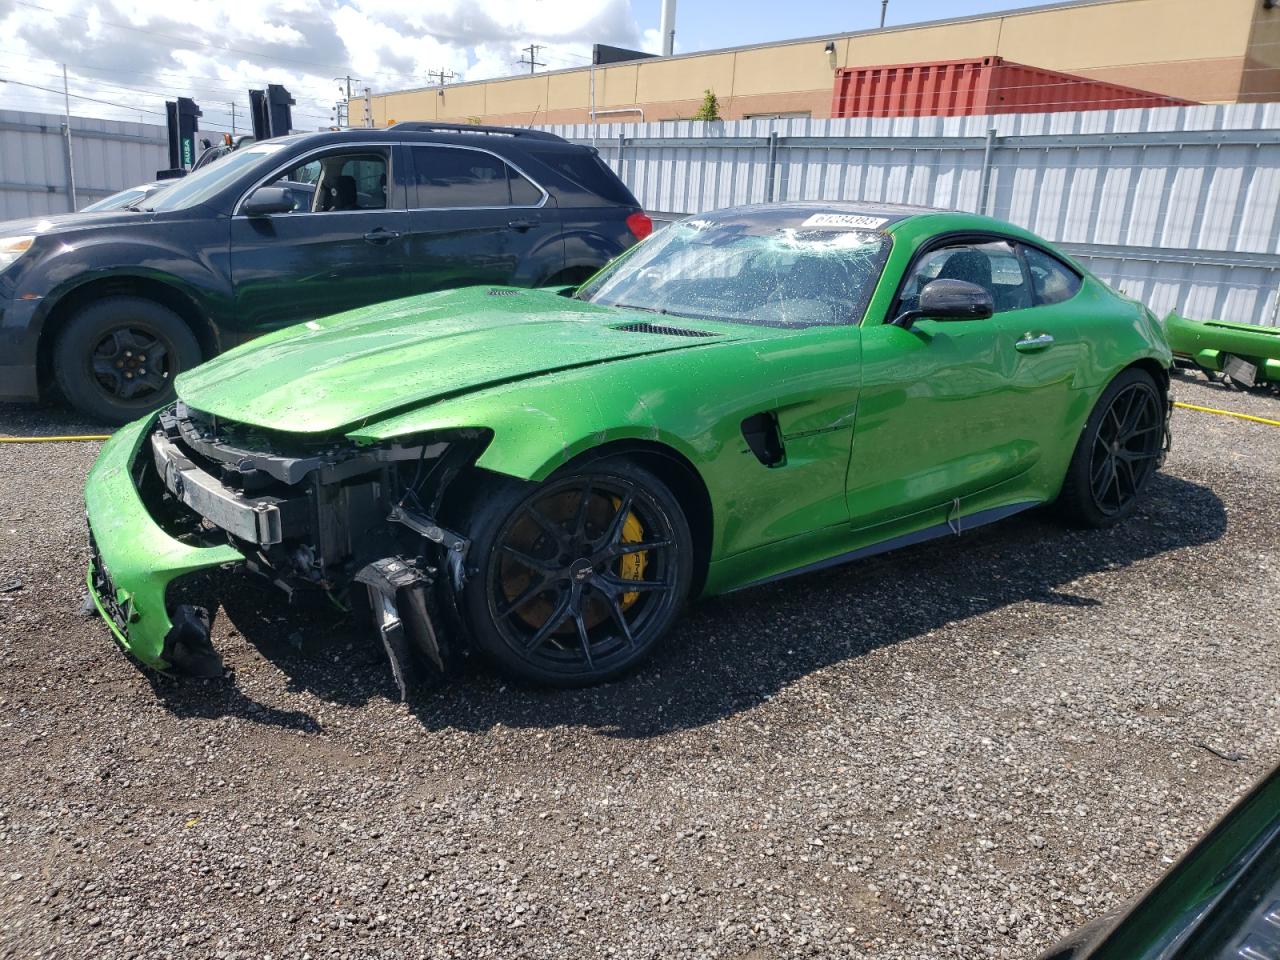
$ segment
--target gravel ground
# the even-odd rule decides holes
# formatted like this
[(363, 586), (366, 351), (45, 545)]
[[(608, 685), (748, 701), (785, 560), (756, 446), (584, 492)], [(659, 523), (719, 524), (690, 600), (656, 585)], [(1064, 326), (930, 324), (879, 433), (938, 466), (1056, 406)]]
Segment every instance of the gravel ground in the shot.
[[(1175, 451), (1136, 519), (1109, 533), (1067, 531), (1038, 513), (978, 533), (693, 606), (663, 652), (638, 675), (606, 687), (571, 693), (513, 688), (480, 667), (410, 707), (396, 703), (387, 668), (353, 625), (302, 612), (286, 623), (274, 597), (235, 579), (214, 635), (233, 672), (225, 681), (177, 682), (141, 672), (115, 649), (103, 624), (78, 615), (86, 550), (79, 490), (97, 444), (0, 445), (0, 589), (17, 578), (22, 587), (0, 594), (0, 955), (7, 957), (732, 957), (1032, 957), (1064, 931), (1108, 911), (1146, 886), (1247, 787), (1280, 760), (1280, 664), (1275, 657), (1280, 579), (1280, 429), (1178, 409)], [(1280, 418), (1280, 402), (1180, 379), (1178, 399)], [(0, 408), (0, 434), (86, 430), (65, 412)]]

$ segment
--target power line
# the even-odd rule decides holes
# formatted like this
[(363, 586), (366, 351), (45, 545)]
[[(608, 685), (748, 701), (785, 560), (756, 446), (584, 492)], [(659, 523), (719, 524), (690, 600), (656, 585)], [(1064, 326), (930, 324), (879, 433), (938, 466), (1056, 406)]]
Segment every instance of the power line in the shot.
[[(131, 25), (90, 17), (80, 14), (52, 10), (24, 0), (13, 0), (14, 4), (43, 12), (59, 18), (69, 17), (104, 26), (146, 34), (184, 45), (214, 49), (266, 59), (330, 69), (337, 65), (304, 60), (208, 42), (161, 32)], [(348, 69), (347, 65), (342, 65), (341, 69)]]
[(443, 88), (447, 80), (453, 80), (456, 75), (453, 71), (446, 71), (442, 69), (433, 71), (426, 71), (428, 78), (435, 77), (438, 79), (438, 85)]
[[(183, 45), (215, 49), (257, 58), (314, 67), (320, 67), (326, 70), (332, 69), (351, 70), (349, 65), (317, 62), (213, 43), (116, 22), (93, 18), (80, 14), (56, 11), (25, 0), (13, 0), (15, 5), (37, 10), (59, 18), (70, 17), (94, 24), (132, 31), (157, 37)], [(396, 73), (385, 71), (374, 71), (375, 74), (413, 79), (420, 79), (417, 75)]]
[(537, 51), (544, 49), (544, 45), (537, 45), (531, 43), (528, 47), (522, 48), (522, 51), (527, 51), (529, 55), (527, 61), (523, 58), (518, 61), (521, 65), (528, 65), (531, 76), (537, 66), (546, 66), (546, 64), (536, 60)]
[[(150, 110), (133, 105), (129, 105), (76, 94), (65, 94), (72, 98), (120, 108), (127, 111), (149, 113), (159, 116), (165, 116), (165, 114), (158, 111)], [(61, 96), (64, 95), (64, 91), (12, 79), (3, 81), (7, 84), (24, 87)]]

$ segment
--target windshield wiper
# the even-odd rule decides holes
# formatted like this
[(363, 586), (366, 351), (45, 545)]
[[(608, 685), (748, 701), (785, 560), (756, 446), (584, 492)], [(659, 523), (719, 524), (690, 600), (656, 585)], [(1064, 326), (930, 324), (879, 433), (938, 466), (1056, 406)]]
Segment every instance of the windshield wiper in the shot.
[(632, 310), (653, 313), (663, 315), (669, 315), (668, 309), (627, 304), (619, 302), (616, 302), (610, 305), (618, 309)]

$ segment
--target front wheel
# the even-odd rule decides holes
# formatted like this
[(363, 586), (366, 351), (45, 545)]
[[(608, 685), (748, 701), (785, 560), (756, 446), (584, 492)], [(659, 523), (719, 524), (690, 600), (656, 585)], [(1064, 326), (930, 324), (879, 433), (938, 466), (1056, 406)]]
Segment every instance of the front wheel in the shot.
[(61, 390), (70, 403), (81, 412), (114, 425), (126, 423), (174, 400), (174, 377), (201, 362), (201, 347), (189, 327), (175, 312), (154, 301), (138, 297), (116, 296), (98, 301), (76, 312), (58, 338), (54, 354), (54, 375)]
[(1099, 528), (1109, 526), (1126, 518), (1134, 512), (1139, 497), (1155, 474), (1164, 448), (1167, 400), (1150, 374), (1140, 369), (1130, 368), (1118, 375), (1103, 393), (1090, 416), (1075, 449), (1064, 484), (1060, 505), (1070, 519), (1084, 526)]
[(628, 460), (612, 458), (589, 463), (555, 476), (536, 487), (499, 477), (476, 493), (470, 524), (474, 569), (460, 604), (478, 648), (507, 672), (531, 681), (558, 686), (585, 686), (619, 677), (648, 656), (672, 624), (689, 592), (694, 553), (688, 524), (676, 498), (658, 477)]

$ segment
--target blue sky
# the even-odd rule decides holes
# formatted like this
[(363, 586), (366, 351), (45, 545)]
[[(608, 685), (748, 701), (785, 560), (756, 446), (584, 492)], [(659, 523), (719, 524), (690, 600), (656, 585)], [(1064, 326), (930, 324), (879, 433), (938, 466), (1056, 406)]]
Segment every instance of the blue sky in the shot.
[[(881, 0), (847, 0), (839, 3), (821, 0), (780, 0), (768, 3), (763, 0), (734, 0), (730, 3), (701, 0), (677, 0), (677, 52), (686, 52), (793, 38), (874, 28), (879, 25)], [(892, 25), (964, 16), (1044, 4), (1045, 0), (890, 0), (886, 22)], [(642, 30), (658, 29), (661, 0), (632, 0), (632, 9)]]

